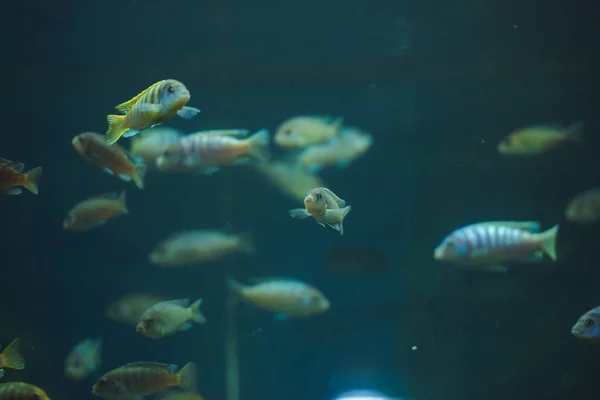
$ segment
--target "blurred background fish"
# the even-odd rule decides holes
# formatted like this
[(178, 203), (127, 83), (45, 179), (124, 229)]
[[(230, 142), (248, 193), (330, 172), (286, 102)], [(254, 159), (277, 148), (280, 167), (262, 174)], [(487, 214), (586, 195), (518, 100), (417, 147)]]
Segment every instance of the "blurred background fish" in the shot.
[(274, 139), (275, 143), (282, 148), (291, 149), (299, 149), (313, 145), (320, 144), (337, 135), (343, 125), (343, 118), (339, 117), (323, 116), (297, 116), (284, 121), (278, 128), (275, 134)]
[(114, 192), (96, 195), (76, 204), (68, 213), (66, 218), (63, 222), (63, 229), (70, 231), (87, 231), (93, 228), (104, 225), (107, 221), (120, 215), (129, 213), (125, 202), (126, 198), (125, 191), (122, 191), (120, 195)]
[(568, 127), (544, 126), (535, 126), (523, 128), (512, 133), (498, 144), (498, 151), (504, 155), (534, 155), (544, 153), (555, 148), (565, 142), (583, 142), (582, 130), (584, 126), (583, 123), (576, 123)]
[(568, 204), (565, 211), (565, 216), (568, 221), (580, 224), (589, 224), (597, 222), (600, 218), (600, 188), (593, 188), (583, 192), (574, 197)]
[(161, 294), (138, 292), (140, 293), (132, 293), (125, 295), (118, 300), (109, 305), (105, 313), (106, 317), (116, 322), (131, 325), (137, 325), (142, 314), (152, 306), (158, 303), (169, 300), (167, 296), (159, 295)]
[(65, 361), (65, 375), (70, 379), (76, 381), (84, 379), (97, 370), (101, 364), (101, 354), (102, 342), (101, 338), (86, 338), (74, 346), (69, 353)]
[(183, 135), (183, 133), (169, 126), (164, 126), (162, 125), (147, 129), (135, 136), (130, 141), (130, 152), (133, 156), (142, 160), (147, 164), (154, 166), (158, 157), (164, 153), (170, 146), (178, 142), (178, 141)]

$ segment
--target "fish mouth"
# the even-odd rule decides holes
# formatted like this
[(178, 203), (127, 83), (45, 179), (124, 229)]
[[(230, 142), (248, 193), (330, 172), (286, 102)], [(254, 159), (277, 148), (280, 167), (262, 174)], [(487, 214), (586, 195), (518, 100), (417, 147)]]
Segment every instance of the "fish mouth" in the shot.
[(434, 250), (434, 254), (433, 255), (435, 260), (441, 260), (443, 255), (443, 249), (439, 247)]
[(143, 333), (145, 331), (145, 327), (143, 325), (139, 324), (138, 324), (136, 328), (136, 331), (139, 333)]

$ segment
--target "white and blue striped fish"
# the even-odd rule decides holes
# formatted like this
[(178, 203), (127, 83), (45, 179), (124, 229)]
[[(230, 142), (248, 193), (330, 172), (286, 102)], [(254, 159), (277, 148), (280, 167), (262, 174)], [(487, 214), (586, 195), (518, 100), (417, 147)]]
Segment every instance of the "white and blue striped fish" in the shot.
[(556, 261), (556, 252), (555, 248), (558, 225), (540, 234), (540, 223), (531, 221), (494, 221), (477, 223), (460, 228), (450, 233), (434, 251), (434, 256), (436, 260), (453, 262), (459, 265), (468, 266), (493, 271), (506, 272), (508, 268), (503, 264), (508, 262), (527, 263), (538, 263), (542, 261), (545, 252), (552, 260)]

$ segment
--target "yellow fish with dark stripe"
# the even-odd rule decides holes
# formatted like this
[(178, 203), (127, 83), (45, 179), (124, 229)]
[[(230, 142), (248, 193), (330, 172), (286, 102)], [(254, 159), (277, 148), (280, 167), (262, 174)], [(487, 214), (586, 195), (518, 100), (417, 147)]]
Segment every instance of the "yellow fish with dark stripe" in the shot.
[(50, 400), (48, 396), (45, 391), (38, 387), (33, 385), (21, 382), (9, 382), (0, 384), (0, 400)]
[(185, 119), (191, 119), (201, 111), (197, 108), (185, 106), (190, 98), (190, 92), (183, 83), (172, 79), (168, 79), (157, 82), (128, 101), (115, 107), (118, 111), (126, 115), (107, 115), (108, 129), (106, 136), (106, 142), (113, 145), (122, 137), (130, 137), (147, 128), (165, 123), (177, 115)]

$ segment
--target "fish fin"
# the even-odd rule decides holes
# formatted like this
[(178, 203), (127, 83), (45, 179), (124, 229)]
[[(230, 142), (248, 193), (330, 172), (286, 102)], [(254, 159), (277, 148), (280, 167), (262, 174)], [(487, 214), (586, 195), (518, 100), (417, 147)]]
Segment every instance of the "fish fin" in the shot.
[(124, 131), (123, 136), (125, 138), (129, 138), (134, 136), (141, 132), (139, 129), (135, 129), (131, 128)]
[(260, 284), (274, 282), (289, 282), (302, 283), (300, 280), (283, 276), (273, 276), (263, 277), (257, 276), (259, 277), (253, 277), (249, 278), (249, 280), (253, 285)]
[(107, 167), (103, 167), (103, 170), (110, 175), (114, 175), (114, 172), (108, 168)]
[(177, 373), (178, 381), (178, 386), (186, 391), (195, 393), (197, 385), (197, 369), (195, 363), (189, 362)]
[(185, 106), (177, 112), (177, 115), (183, 119), (189, 120), (196, 116), (196, 115), (200, 113), (200, 109), (195, 108), (193, 107)]
[(200, 308), (203, 299), (199, 299), (193, 303), (190, 307), (191, 314), (191, 318), (194, 322), (201, 323), (206, 323), (207, 321)]
[(106, 143), (110, 145), (116, 143), (127, 129), (123, 127), (123, 123), (125, 119), (125, 116), (113, 115), (107, 115), (108, 129), (105, 138)]
[(326, 224), (321, 222), (316, 221), (318, 222), (317, 223), (323, 227), (326, 227)]
[(118, 198), (117, 198), (121, 206), (121, 212), (124, 214), (129, 214), (129, 212), (126, 203), (126, 192), (124, 189), (120, 194)]
[(586, 141), (585, 138), (582, 133), (585, 126), (584, 122), (580, 121), (575, 123), (574, 123), (565, 129), (566, 137), (567, 140), (578, 142), (582, 143)]
[(240, 250), (247, 254), (253, 255), (256, 254), (256, 250), (253, 241), (253, 236), (252, 232), (244, 232), (237, 235), (238, 245)]
[(161, 303), (165, 304), (169, 304), (176, 305), (186, 308), (188, 308), (190, 304), (190, 300), (188, 299), (176, 299), (174, 300), (168, 300)]
[(242, 298), (242, 291), (244, 290), (245, 286), (239, 282), (233, 279), (227, 278), (226, 284), (230, 294), (226, 302), (228, 306), (232, 306), (236, 304), (241, 296)]
[(22, 193), (22, 189), (18, 188), (12, 188), (5, 191), (6, 194), (11, 195), (20, 195)]
[(539, 238), (542, 244), (542, 249), (553, 261), (557, 261), (556, 250), (556, 239), (559, 227), (558, 223), (550, 229), (546, 231), (539, 234)]
[(209, 136), (228, 136), (241, 138), (239, 137), (245, 137), (249, 134), (249, 130), (241, 129), (224, 129), (222, 130), (213, 130), (198, 132), (201, 133), (204, 137), (204, 135)]
[(275, 315), (274, 313), (273, 319), (276, 321), (285, 321), (289, 318), (288, 315), (287, 315), (283, 313), (276, 313)]
[(118, 368), (144, 367), (153, 368), (158, 368), (166, 370), (170, 372), (170, 373), (174, 373), (177, 370), (178, 366), (174, 364), (168, 364), (152, 362), (143, 361), (141, 362), (135, 362), (126, 364)]
[(541, 251), (536, 251), (532, 254), (518, 261), (520, 261), (526, 263), (538, 263), (542, 261), (543, 260), (544, 252), (540, 250)]
[(481, 268), (484, 270), (489, 272), (504, 273), (508, 272), (508, 268), (506, 266), (500, 265), (491, 265)]
[(338, 214), (335, 219), (338, 219), (338, 222), (332, 224), (328, 223), (329, 226), (338, 231), (339, 231), (342, 237), (344, 233), (343, 222), (345, 218), (351, 210), (351, 206), (347, 206), (343, 208), (335, 210), (328, 209), (326, 214), (331, 214), (333, 213)]
[(118, 111), (124, 114), (128, 113), (133, 107), (141, 98), (145, 93), (153, 87), (162, 82), (163, 81), (160, 81), (150, 86), (129, 100), (120, 104), (115, 107)]
[(135, 184), (139, 189), (144, 189), (144, 179), (147, 172), (147, 166), (142, 163), (135, 166), (135, 172), (133, 176), (132, 177)]
[(13, 163), (9, 166), (16, 172), (21, 173), (23, 170), (25, 166), (23, 163)]
[(295, 209), (291, 209), (289, 210), (289, 214), (292, 218), (299, 219), (305, 219), (310, 217), (310, 215), (306, 209), (301, 208), (297, 208)]
[(34, 194), (38, 195), (38, 185), (42, 175), (42, 167), (37, 167), (25, 173), (26, 181), (24, 187)]
[(270, 158), (270, 151), (269, 147), (270, 143), (270, 139), (269, 130), (263, 129), (246, 139), (248, 146), (248, 154), (249, 156), (262, 162), (268, 163)]
[(186, 155), (183, 161), (183, 164), (188, 167), (192, 167), (197, 166), (201, 159), (197, 154), (189, 154), (191, 155)]
[(190, 322), (185, 322), (179, 327), (178, 331), (181, 332), (191, 329), (193, 326), (194, 325)]
[(340, 223), (338, 223), (330, 224), (328, 222), (327, 226), (328, 226), (341, 233), (340, 234), (342, 237), (343, 235), (343, 225)]
[(20, 353), (19, 349), (20, 339), (18, 338), (12, 341), (4, 350), (1, 354), (4, 362), (4, 367), (19, 370), (23, 370), (25, 367), (25, 363), (23, 358)]
[(487, 222), (483, 222), (479, 224), (484, 225), (501, 226), (505, 227), (519, 229), (527, 231), (531, 233), (539, 233), (541, 225), (538, 221), (489, 221)]
[(126, 182), (129, 182), (133, 179), (132, 178), (130, 175), (126, 174), (118, 174), (117, 176), (121, 179)]

